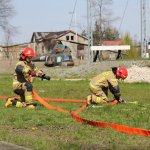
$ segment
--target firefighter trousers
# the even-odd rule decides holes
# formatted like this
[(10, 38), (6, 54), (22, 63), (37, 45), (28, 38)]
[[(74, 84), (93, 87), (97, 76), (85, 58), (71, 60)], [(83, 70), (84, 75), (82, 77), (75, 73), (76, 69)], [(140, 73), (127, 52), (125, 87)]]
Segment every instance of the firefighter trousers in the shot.
[(94, 86), (95, 85), (90, 84), (91, 98), (92, 103), (101, 104), (107, 103), (108, 99), (107, 95), (105, 93), (107, 92), (103, 91), (99, 86), (99, 88)]

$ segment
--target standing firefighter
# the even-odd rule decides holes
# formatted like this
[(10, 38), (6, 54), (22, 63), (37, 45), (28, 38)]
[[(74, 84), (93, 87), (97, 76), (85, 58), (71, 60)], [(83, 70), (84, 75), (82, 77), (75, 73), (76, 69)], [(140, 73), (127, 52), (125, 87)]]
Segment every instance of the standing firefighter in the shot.
[[(32, 96), (32, 91), (33, 85), (32, 87), (33, 78), (36, 77), (44, 78), (45, 76), (45, 74), (40, 70), (31, 62), (33, 57), (34, 57), (34, 50), (28, 47), (23, 50), (23, 51), (20, 55), (20, 61), (16, 64), (14, 76), (13, 81), (13, 90), (16, 94), (20, 96), (21, 100), (20, 102), (18, 99), (12, 98), (8, 98), (5, 104), (6, 108), (7, 107), (11, 105), (12, 105), (16, 107), (22, 107), (20, 108), (26, 107), (30, 109), (34, 109), (35, 107), (33, 103), (32, 102), (33, 94)], [(50, 77), (49, 78), (50, 80)]]
[(89, 87), (90, 87), (91, 95), (88, 95), (87, 98), (87, 106), (91, 104), (105, 104), (111, 101), (108, 100), (108, 88), (113, 95), (114, 95), (114, 99), (121, 103), (122, 103), (126, 102), (119, 96), (121, 96), (119, 87), (118, 83), (118, 79), (120, 79), (124, 80), (128, 76), (128, 72), (126, 68), (122, 67), (115, 67), (110, 71), (106, 71), (93, 78), (90, 82)]

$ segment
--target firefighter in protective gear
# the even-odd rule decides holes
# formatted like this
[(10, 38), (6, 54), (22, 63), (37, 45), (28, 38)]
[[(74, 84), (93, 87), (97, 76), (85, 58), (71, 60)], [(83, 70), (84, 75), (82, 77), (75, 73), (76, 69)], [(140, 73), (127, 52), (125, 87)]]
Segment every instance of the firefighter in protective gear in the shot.
[(34, 109), (35, 106), (33, 105), (32, 100), (33, 97), (32, 92), (32, 88), (33, 88), (32, 84), (34, 77), (41, 77), (44, 75), (43, 71), (40, 70), (31, 62), (33, 57), (34, 57), (34, 51), (32, 48), (26, 47), (20, 55), (20, 61), (16, 64), (14, 76), (13, 81), (13, 90), (16, 94), (20, 96), (21, 100), (20, 100), (13, 98), (8, 98), (5, 104), (6, 108), (7, 107), (11, 105), (12, 105), (16, 107), (26, 107), (30, 109)]
[(91, 80), (89, 86), (91, 93), (91, 95), (88, 95), (87, 98), (87, 106), (91, 104), (105, 104), (109, 102), (108, 97), (108, 88), (113, 95), (114, 95), (114, 99), (121, 103), (125, 102), (122, 100), (120, 96), (121, 96), (119, 87), (118, 83), (118, 79), (120, 79), (124, 80), (128, 76), (128, 72), (126, 68), (122, 67), (115, 67), (111, 69), (113, 70), (107, 71), (106, 71), (98, 75)]

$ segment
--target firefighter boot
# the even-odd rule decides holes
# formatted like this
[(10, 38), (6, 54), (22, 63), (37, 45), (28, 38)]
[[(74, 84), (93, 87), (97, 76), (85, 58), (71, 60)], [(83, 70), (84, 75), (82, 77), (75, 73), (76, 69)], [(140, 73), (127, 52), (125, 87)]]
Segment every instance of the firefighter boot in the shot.
[(88, 95), (86, 101), (87, 108), (92, 102), (92, 96), (90, 95)]
[(29, 109), (35, 109), (35, 106), (31, 104), (29, 105), (27, 105), (26, 108)]
[(14, 99), (15, 98), (8, 97), (6, 100), (5, 107), (7, 107), (11, 105), (12, 105), (12, 103)]
[(6, 99), (5, 107), (12, 106), (10, 105), (17, 107), (17, 108), (20, 107), (18, 108), (23, 107), (22, 101), (21, 103), (18, 99), (9, 97)]

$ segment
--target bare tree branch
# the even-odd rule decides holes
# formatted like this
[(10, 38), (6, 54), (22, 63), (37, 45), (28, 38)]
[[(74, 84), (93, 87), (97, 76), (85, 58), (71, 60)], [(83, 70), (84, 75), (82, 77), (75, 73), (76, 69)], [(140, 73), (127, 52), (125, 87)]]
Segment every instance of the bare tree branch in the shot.
[(0, 0), (0, 27), (2, 27), (2, 29), (8, 28), (6, 27), (9, 26), (9, 19), (15, 15), (14, 7), (12, 6), (11, 1), (13, 0)]
[(9, 22), (9, 21), (15, 14), (16, 13), (12, 4), (12, 0), (0, 0), (0, 27), (4, 33), (5, 34), (5, 38), (7, 45), (11, 40), (11, 36), (12, 36), (17, 33), (17, 31), (16, 27), (12, 26)]

